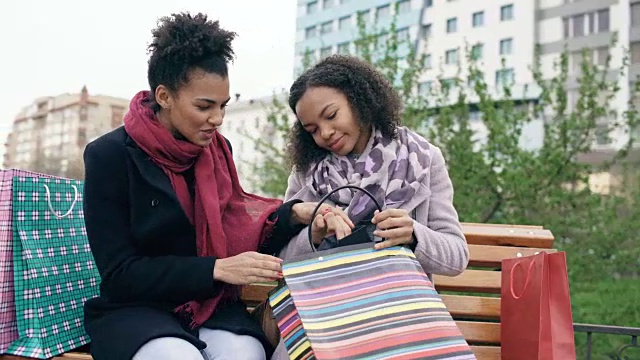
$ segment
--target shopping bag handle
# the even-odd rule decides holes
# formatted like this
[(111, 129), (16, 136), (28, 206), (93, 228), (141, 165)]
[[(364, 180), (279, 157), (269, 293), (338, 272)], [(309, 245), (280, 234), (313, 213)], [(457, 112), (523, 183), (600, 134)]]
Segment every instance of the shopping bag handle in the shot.
[(78, 200), (79, 195), (77, 187), (75, 185), (71, 185), (71, 186), (74, 190), (74, 199), (68, 211), (62, 215), (55, 211), (51, 202), (51, 199), (49, 187), (45, 184), (42, 185), (44, 186), (46, 193), (46, 197), (49, 208), (56, 218), (60, 219), (66, 217), (71, 214)]
[(522, 261), (517, 262), (513, 267), (510, 273), (510, 292), (512, 297), (517, 300), (521, 298), (526, 290), (528, 286), (531, 276), (531, 274), (533, 270), (533, 266), (535, 263), (535, 259), (532, 259), (532, 260), (527, 271), (525, 283), (521, 293), (517, 296), (514, 290), (514, 276), (515, 270), (518, 265), (522, 266)]
[(312, 213), (310, 223), (308, 227), (308, 235), (309, 243), (314, 252), (316, 252), (316, 248), (313, 243), (312, 236), (312, 224), (316, 216), (317, 212), (321, 206), (330, 196), (339, 191), (343, 189), (353, 189), (358, 190), (362, 192), (370, 198), (374, 203), (378, 211), (382, 211), (380, 204), (370, 192), (360, 187), (353, 185), (345, 185), (337, 188), (333, 190), (327, 194), (320, 200)]

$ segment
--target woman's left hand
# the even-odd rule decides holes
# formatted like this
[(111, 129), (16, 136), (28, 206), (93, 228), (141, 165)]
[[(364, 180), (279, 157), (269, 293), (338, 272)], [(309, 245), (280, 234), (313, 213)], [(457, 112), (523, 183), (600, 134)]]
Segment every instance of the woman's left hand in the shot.
[(372, 223), (377, 225), (377, 229), (373, 234), (386, 240), (377, 244), (374, 246), (378, 250), (398, 245), (412, 244), (414, 229), (413, 227), (414, 221), (408, 214), (407, 210), (397, 209), (386, 209), (381, 212), (376, 211), (372, 220)]
[[(318, 203), (312, 202), (300, 202), (302, 203), (297, 203), (292, 206), (292, 222), (299, 224), (308, 225), (311, 223), (311, 218), (313, 211), (316, 207)], [(322, 204), (318, 210), (317, 214), (325, 214), (330, 211), (340, 218), (353, 229), (354, 226), (353, 222), (349, 218), (347, 214), (341, 209), (337, 207), (333, 207), (326, 204)]]

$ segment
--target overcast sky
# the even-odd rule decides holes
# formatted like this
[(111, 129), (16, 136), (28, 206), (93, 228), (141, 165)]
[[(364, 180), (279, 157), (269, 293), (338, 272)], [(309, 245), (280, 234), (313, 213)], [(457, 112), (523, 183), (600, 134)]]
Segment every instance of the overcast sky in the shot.
[(292, 80), (295, 33), (296, 0), (103, 0), (99, 2), (91, 0), (0, 0), (0, 110), (0, 155), (4, 152), (4, 137), (17, 113), (37, 97), (79, 91), (85, 84), (91, 94), (100, 94), (130, 98), (138, 91), (147, 88), (146, 76), (147, 46), (151, 38), (151, 32), (159, 17), (182, 11), (207, 13), (210, 18), (219, 20), (222, 26), (239, 34), (233, 45), (237, 57), (230, 70), (231, 93), (240, 93), (242, 99), (270, 94), (274, 90), (289, 86)]

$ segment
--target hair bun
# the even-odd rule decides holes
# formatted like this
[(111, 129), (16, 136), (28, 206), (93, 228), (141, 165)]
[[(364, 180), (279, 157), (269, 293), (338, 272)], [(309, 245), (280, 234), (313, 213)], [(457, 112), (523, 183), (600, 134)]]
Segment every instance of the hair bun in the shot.
[(217, 21), (208, 20), (207, 15), (200, 13), (193, 16), (188, 13), (179, 13), (166, 17), (162, 17), (158, 22), (158, 27), (152, 31), (153, 39), (148, 48), (152, 57), (159, 57), (180, 63), (193, 64), (209, 57), (218, 56), (224, 58), (227, 62), (233, 60), (234, 54), (230, 43), (235, 39), (236, 33), (222, 29)]

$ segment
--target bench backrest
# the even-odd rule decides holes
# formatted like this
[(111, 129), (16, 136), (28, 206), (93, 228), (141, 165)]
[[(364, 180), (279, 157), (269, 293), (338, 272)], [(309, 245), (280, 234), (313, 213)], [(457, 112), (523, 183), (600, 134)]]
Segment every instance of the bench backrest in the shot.
[[(555, 252), (552, 248), (554, 240), (552, 233), (538, 226), (505, 225), (462, 223), (463, 229), (470, 249), (470, 262), (466, 271), (456, 277), (434, 275), (434, 283), (449, 311), (457, 322), (465, 338), (472, 346), (478, 360), (500, 360), (500, 316), (501, 260), (509, 258), (532, 255), (540, 251)], [(244, 288), (243, 297), (249, 306), (254, 306), (265, 299), (274, 284), (255, 284)]]

